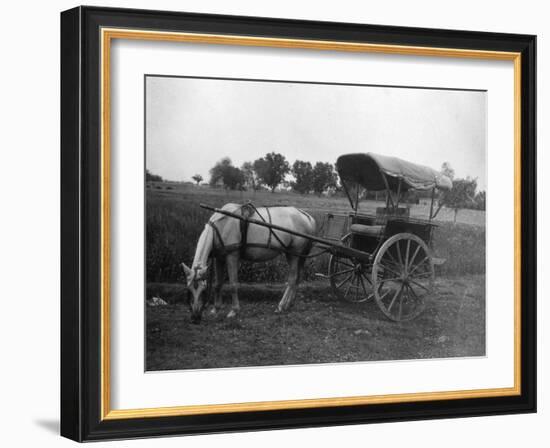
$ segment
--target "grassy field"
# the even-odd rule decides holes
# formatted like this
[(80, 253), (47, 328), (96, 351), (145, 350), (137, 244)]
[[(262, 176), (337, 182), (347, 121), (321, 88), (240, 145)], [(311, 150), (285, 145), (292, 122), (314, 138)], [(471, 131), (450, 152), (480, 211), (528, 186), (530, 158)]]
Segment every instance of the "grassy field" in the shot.
[[(459, 211), (457, 223), (453, 224), (453, 212), (443, 209), (438, 218), (433, 244), (435, 256), (447, 259), (446, 263), (437, 268), (437, 291), (423, 314), (411, 322), (397, 323), (387, 320), (373, 303), (351, 304), (338, 301), (325, 281), (320, 281), (313, 275), (317, 272), (327, 273), (328, 256), (322, 256), (307, 261), (305, 271), (305, 281), (291, 311), (281, 315), (274, 313), (286, 282), (287, 267), (283, 256), (271, 262), (254, 264), (242, 263), (239, 274), (241, 311), (236, 319), (225, 319), (230, 299), (228, 293), (224, 293), (225, 310), (214, 317), (206, 316), (200, 325), (190, 325), (183, 274), (179, 265), (182, 261), (191, 264), (196, 242), (211, 213), (198, 207), (201, 202), (218, 207), (226, 203), (250, 200), (259, 205), (294, 205), (311, 213), (320, 224), (326, 211), (347, 213), (350, 209), (346, 199), (341, 197), (328, 198), (288, 193), (249, 192), (232, 192), (180, 184), (158, 183), (147, 187), (147, 298), (158, 296), (169, 302), (167, 306), (147, 307), (146, 319), (147, 331), (146, 370), (159, 370), (402, 359), (436, 358), (483, 355), (485, 351), (485, 212)], [(425, 218), (429, 212), (427, 205), (412, 205), (411, 216)], [(380, 202), (362, 201), (360, 210), (374, 213)]]
[[(176, 299), (183, 294), (183, 285), (155, 285), (156, 290), (173, 299), (168, 306), (147, 307), (147, 345), (146, 370), (164, 370), (340, 362), (480, 356), (485, 354), (485, 294), (484, 275), (437, 280), (437, 295), (431, 300), (423, 314), (413, 321), (401, 323), (391, 322), (383, 316), (374, 302), (358, 304), (343, 303), (335, 298), (325, 282), (314, 282), (301, 289), (292, 309), (284, 314), (275, 314), (274, 310), (282, 294), (283, 285), (243, 285), (241, 292), (241, 311), (237, 318), (227, 320), (224, 313), (213, 316), (207, 314), (200, 325), (190, 325), (188, 307)], [(225, 300), (227, 313), (229, 298), (226, 293)]]
[[(250, 199), (257, 205), (289, 204), (302, 208), (312, 214), (320, 225), (326, 211), (347, 213), (350, 209), (347, 199), (340, 197), (330, 198), (284, 193), (254, 192), (256, 193), (227, 191), (180, 184), (156, 184), (147, 190), (147, 282), (180, 282), (184, 280), (180, 265), (182, 261), (191, 264), (197, 240), (211, 213), (199, 207), (200, 202), (219, 207), (228, 202), (243, 202)], [(444, 258), (448, 261), (438, 268), (440, 275), (484, 274), (485, 270), (485, 212), (464, 209), (458, 213), (457, 225), (452, 223), (454, 213), (443, 208), (438, 217), (433, 244), (436, 257)], [(245, 282), (284, 282), (286, 277), (286, 261), (282, 258), (268, 263), (251, 265), (244, 263), (241, 268), (240, 279)], [(306, 266), (305, 280), (313, 280), (315, 272), (326, 272), (328, 261), (327, 257), (319, 257), (308, 262)], [(412, 205), (411, 216), (426, 218), (429, 212), (429, 205)], [(360, 210), (373, 213), (383, 203), (372, 201), (362, 201)]]

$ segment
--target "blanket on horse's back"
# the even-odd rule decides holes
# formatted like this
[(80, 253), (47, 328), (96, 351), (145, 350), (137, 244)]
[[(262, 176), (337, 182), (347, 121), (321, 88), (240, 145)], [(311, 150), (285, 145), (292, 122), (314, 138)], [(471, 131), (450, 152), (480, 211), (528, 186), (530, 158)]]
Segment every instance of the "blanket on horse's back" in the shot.
[(254, 218), (269, 224), (272, 222), (271, 215), (268, 206), (264, 207), (266, 214), (265, 218), (252, 203), (239, 204), (231, 203), (223, 205), (222, 210), (241, 215), (244, 219), (240, 221), (240, 240), (238, 244), (225, 245), (222, 238), (219, 230), (215, 223), (228, 216), (220, 213), (215, 213), (209, 220), (209, 225), (213, 228), (219, 243), (221, 244), (221, 251), (226, 254), (231, 251), (239, 249), (244, 254), (245, 247), (250, 247), (273, 248), (272, 241), (274, 238), (280, 245), (279, 250), (286, 252), (288, 248), (278, 235), (270, 227), (267, 236), (267, 241), (264, 243), (252, 243), (248, 242), (248, 231), (249, 223), (246, 219)]

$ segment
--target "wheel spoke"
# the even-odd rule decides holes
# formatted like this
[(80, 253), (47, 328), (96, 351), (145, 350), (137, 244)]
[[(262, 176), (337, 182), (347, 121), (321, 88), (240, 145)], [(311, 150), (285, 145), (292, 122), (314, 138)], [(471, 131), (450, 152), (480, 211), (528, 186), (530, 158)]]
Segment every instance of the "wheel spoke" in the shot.
[(407, 240), (406, 252), (405, 257), (405, 263), (404, 267), (405, 273), (407, 272), (409, 264), (408, 263), (409, 258), (410, 246), (411, 240)]
[(337, 290), (338, 289), (345, 283), (350, 280), (353, 275), (354, 274), (351, 274), (346, 277), (346, 278), (336, 285)]
[(382, 301), (391, 291), (392, 290), (387, 290), (384, 294), (380, 296), (380, 301)]
[(386, 259), (381, 262), (383, 266), (391, 267), (397, 271), (400, 271), (402, 267), (399, 263), (396, 263), (387, 259)]
[(415, 297), (417, 301), (421, 302), (422, 300), (416, 293), (411, 286), (407, 284), (408, 285), (406, 285), (409, 290), (414, 297)]
[(390, 249), (389, 251), (388, 249), (385, 255), (387, 254), (393, 261), (394, 265), (398, 266), (399, 264), (399, 263), (391, 253)]
[(421, 248), (420, 244), (419, 246), (418, 244), (417, 247), (411, 258), (409, 265), (409, 266), (413, 266), (415, 260), (417, 255)]
[(422, 261), (415, 266), (409, 273), (410, 276), (413, 272), (414, 272), (421, 266), (423, 265), (425, 261), (429, 260), (430, 256), (428, 255), (427, 255), (422, 259)]
[(385, 269), (386, 269), (391, 272), (395, 275), (399, 277), (401, 277), (401, 273), (398, 272), (390, 268), (386, 265), (381, 263), (381, 266)]
[(349, 292), (352, 285), (352, 282), (350, 281), (346, 290), (344, 294), (344, 298), (346, 298)]
[(368, 293), (364, 282), (363, 276), (364, 275), (360, 274), (360, 279), (361, 285), (366, 297), (368, 297)]
[(403, 268), (404, 268), (404, 264), (402, 258), (400, 247), (400, 240), (396, 241), (396, 245), (397, 253), (399, 261), (400, 266)]
[(347, 273), (355, 271), (354, 270), (354, 268), (349, 268), (351, 269), (348, 269), (333, 273), (332, 276), (334, 277), (342, 275)]
[(404, 286), (404, 284), (401, 284), (401, 286), (399, 290), (395, 293), (389, 306), (387, 310), (390, 312), (397, 298), (401, 296)]
[(362, 278), (366, 280), (367, 280), (368, 284), (373, 285), (371, 280), (367, 274), (365, 274), (361, 273)]
[(409, 280), (412, 284), (413, 283), (419, 287), (427, 291), (427, 292), (431, 292), (431, 290), (427, 287), (417, 282), (416, 281), (409, 278)]

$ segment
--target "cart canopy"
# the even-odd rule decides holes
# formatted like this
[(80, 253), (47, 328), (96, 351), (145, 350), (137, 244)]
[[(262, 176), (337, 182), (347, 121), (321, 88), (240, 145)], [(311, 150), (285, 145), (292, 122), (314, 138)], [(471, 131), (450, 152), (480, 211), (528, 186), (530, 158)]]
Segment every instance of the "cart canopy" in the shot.
[(452, 188), (452, 182), (448, 177), (429, 167), (412, 163), (395, 157), (369, 153), (354, 153), (340, 156), (336, 163), (336, 168), (342, 181), (356, 183), (371, 191), (386, 190), (386, 185), (383, 177), (385, 173), (390, 190), (397, 192), (400, 178), (402, 180), (401, 191), (405, 191), (409, 189), (426, 190), (436, 188), (448, 190)]

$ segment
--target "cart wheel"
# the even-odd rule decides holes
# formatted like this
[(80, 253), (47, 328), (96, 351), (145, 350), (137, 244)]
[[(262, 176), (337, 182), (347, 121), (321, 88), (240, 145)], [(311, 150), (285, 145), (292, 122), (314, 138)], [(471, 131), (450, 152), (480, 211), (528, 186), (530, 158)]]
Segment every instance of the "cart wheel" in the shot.
[(382, 312), (390, 319), (396, 321), (405, 321), (413, 319), (424, 310), (426, 298), (432, 294), (434, 281), (434, 269), (431, 252), (425, 242), (415, 235), (407, 233), (401, 233), (393, 236), (384, 242), (377, 253), (374, 262), (372, 272), (372, 278), (375, 299)]
[[(354, 303), (360, 303), (372, 298), (372, 294), (368, 294), (371, 283), (364, 264), (352, 259), (338, 256), (333, 254), (330, 258), (329, 263), (328, 272), (332, 289), (339, 299)], [(348, 245), (351, 243), (351, 233), (342, 238), (342, 243)]]

